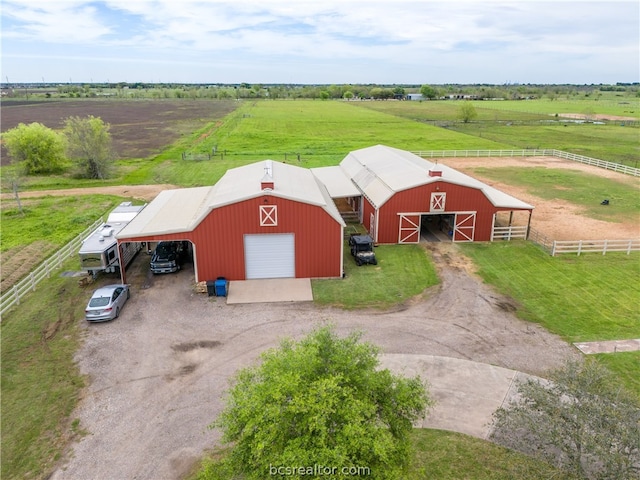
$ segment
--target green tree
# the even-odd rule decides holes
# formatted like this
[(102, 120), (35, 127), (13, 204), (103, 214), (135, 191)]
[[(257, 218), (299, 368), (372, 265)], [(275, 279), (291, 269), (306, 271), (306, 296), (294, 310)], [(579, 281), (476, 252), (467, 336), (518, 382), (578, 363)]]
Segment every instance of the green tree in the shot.
[(640, 478), (640, 407), (637, 398), (620, 389), (609, 372), (595, 360), (580, 362), (569, 362), (549, 375), (550, 382), (529, 380), (519, 385), (517, 399), (511, 404), (497, 410), (494, 416), (494, 427), (491, 439), (503, 445), (543, 459), (559, 467), (572, 471), (578, 478), (627, 480)]
[(458, 116), (464, 123), (468, 123), (477, 117), (477, 112), (473, 104), (469, 101), (464, 101), (460, 107), (458, 112)]
[(2, 136), (3, 142), (11, 159), (24, 173), (28, 175), (52, 173), (61, 170), (65, 159), (65, 146), (64, 137), (40, 123), (35, 122), (28, 125), (21, 123), (16, 127), (5, 132)]
[(353, 99), (354, 95), (354, 93), (350, 91), (345, 91), (344, 95), (343, 93), (343, 98), (347, 100), (349, 100)]
[(437, 97), (437, 90), (429, 85), (422, 85), (420, 89), (420, 93), (422, 94), (424, 98), (433, 99)]
[[(283, 341), (279, 349), (270, 350), (263, 354), (260, 366), (245, 369), (239, 372), (231, 389), (227, 406), (213, 426), (223, 428), (223, 441), (234, 444), (225, 460), (218, 467), (232, 471), (241, 478), (265, 479), (277, 468), (321, 465), (331, 468), (367, 467), (368, 479), (399, 479), (410, 455), (408, 436), (414, 421), (424, 416), (426, 410), (432, 403), (420, 378), (407, 379), (393, 375), (387, 370), (379, 370), (378, 347), (360, 341), (361, 335), (354, 333), (342, 339), (328, 326), (316, 330), (299, 342)], [(308, 473), (292, 472), (291, 478), (317, 478)]]
[(110, 175), (115, 157), (112, 145), (112, 140), (109, 131), (110, 125), (103, 122), (102, 118), (90, 116), (83, 118), (73, 116), (66, 119), (64, 132), (67, 138), (69, 158), (75, 162), (83, 177), (95, 179), (105, 179)]

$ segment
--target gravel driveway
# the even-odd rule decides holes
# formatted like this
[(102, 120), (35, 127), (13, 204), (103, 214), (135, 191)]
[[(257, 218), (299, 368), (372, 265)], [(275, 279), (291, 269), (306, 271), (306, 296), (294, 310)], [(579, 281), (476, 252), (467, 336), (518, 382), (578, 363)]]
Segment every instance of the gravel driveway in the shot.
[(89, 377), (88, 386), (73, 418), (79, 418), (86, 435), (73, 446), (63, 464), (50, 478), (54, 480), (115, 479), (176, 479), (188, 472), (206, 449), (216, 446), (220, 433), (207, 428), (221, 410), (229, 378), (240, 368), (254, 363), (262, 351), (279, 343), (283, 337), (300, 338), (322, 322), (332, 322), (341, 334), (356, 329), (364, 331), (364, 339), (381, 346), (385, 353), (436, 355), (477, 361), (535, 374), (557, 365), (577, 352), (571, 346), (537, 326), (516, 319), (514, 302), (495, 293), (468, 270), (451, 243), (431, 247), (442, 282), (421, 297), (391, 311), (348, 311), (317, 307), (310, 303), (226, 305), (224, 299), (195, 294), (190, 289), (194, 273), (188, 268), (178, 274), (154, 277), (149, 288), (133, 283), (131, 299), (118, 320), (106, 324), (87, 325), (85, 343), (76, 356), (82, 372)]

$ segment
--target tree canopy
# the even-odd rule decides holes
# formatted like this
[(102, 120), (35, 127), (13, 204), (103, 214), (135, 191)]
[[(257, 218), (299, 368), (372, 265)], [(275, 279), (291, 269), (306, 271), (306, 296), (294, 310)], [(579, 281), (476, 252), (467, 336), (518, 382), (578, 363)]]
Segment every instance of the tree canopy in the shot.
[(61, 169), (65, 160), (65, 142), (64, 137), (40, 123), (35, 122), (28, 125), (21, 123), (16, 127), (9, 130), (2, 135), (9, 157), (28, 175), (42, 174), (55, 172)]
[(618, 387), (610, 373), (595, 360), (588, 360), (583, 363), (571, 362), (549, 374), (550, 382), (541, 382), (533, 379), (519, 384), (517, 400), (494, 413), (494, 428), (491, 439), (503, 445), (540, 458), (575, 474), (578, 478), (599, 479), (640, 479), (640, 406), (637, 399)]
[[(368, 343), (360, 342), (360, 334), (355, 333), (340, 339), (329, 326), (318, 329), (299, 342), (283, 341), (280, 347), (263, 353), (261, 365), (244, 369), (238, 373), (229, 394), (228, 405), (214, 425), (223, 429), (223, 441), (234, 443), (224, 465), (242, 478), (255, 479), (267, 478), (275, 470), (278, 474), (290, 468), (320, 466), (339, 469), (366, 469), (368, 479), (398, 479), (409, 458), (409, 435), (414, 421), (424, 416), (426, 410), (432, 403), (420, 378), (405, 379), (379, 369), (378, 348)], [(289, 471), (291, 478), (315, 478), (311, 471)]]
[(464, 101), (461, 105), (459, 109), (458, 116), (464, 123), (468, 123), (476, 118), (478, 114), (472, 102), (468, 101)]
[(68, 155), (78, 166), (81, 176), (94, 179), (105, 179), (110, 175), (115, 154), (112, 145), (112, 140), (109, 131), (110, 126), (98, 117), (90, 116), (83, 118), (73, 116), (66, 119), (64, 131), (68, 142)]

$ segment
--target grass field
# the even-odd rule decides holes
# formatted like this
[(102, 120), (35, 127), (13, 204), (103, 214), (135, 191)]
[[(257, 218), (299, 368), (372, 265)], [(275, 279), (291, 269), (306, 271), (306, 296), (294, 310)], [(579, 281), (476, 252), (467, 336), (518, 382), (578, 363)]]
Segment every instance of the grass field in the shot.
[[(54, 275), (8, 315), (3, 316), (1, 327), (2, 368), (1, 375), (1, 413), (2, 431), (1, 454), (1, 478), (20, 480), (35, 478), (43, 478), (78, 432), (77, 425), (70, 417), (80, 395), (84, 382), (73, 359), (79, 344), (79, 323), (77, 319), (82, 317), (87, 296), (86, 292), (78, 288), (77, 279), (64, 278)], [(69, 269), (78, 269), (75, 257), (64, 266)]]
[[(640, 118), (640, 101), (635, 97), (625, 97), (617, 101), (611, 98), (602, 102), (592, 99), (569, 101), (534, 100), (530, 101), (492, 101), (473, 102), (478, 116), (470, 123), (455, 122), (449, 125), (448, 129), (483, 141), (488, 140), (520, 149), (556, 149), (623, 164), (638, 167), (640, 157), (639, 126), (621, 126), (623, 122), (614, 122), (604, 125), (589, 123), (549, 123), (556, 119), (555, 113), (573, 113), (582, 114), (587, 111), (593, 114), (601, 113)], [(461, 103), (456, 101), (434, 101), (430, 102), (354, 102), (353, 105), (416, 121), (452, 122), (456, 120)]]
[(416, 245), (384, 245), (374, 248), (378, 265), (366, 265), (357, 267), (346, 245), (344, 263), (346, 277), (341, 279), (312, 280), (314, 302), (323, 305), (331, 305), (349, 309), (360, 308), (386, 308), (407, 300), (439, 282), (436, 272), (424, 249)]
[[(640, 264), (637, 254), (628, 255), (620, 254), (572, 256), (568, 255), (552, 257), (533, 244), (525, 242), (462, 245), (462, 251), (471, 258), (478, 267), (479, 273), (485, 281), (496, 286), (499, 291), (514, 298), (519, 304), (518, 314), (525, 320), (538, 323), (570, 342), (640, 338), (640, 284), (637, 280), (640, 276)], [(606, 356), (605, 364), (618, 374), (622, 382), (640, 397), (640, 355), (634, 353), (627, 356)]]
[(429, 149), (454, 149), (471, 148), (492, 149), (509, 148), (509, 146), (491, 141), (483, 140), (385, 113), (355, 107), (347, 102), (331, 101), (263, 101), (245, 104), (230, 116), (214, 131), (201, 140), (192, 151), (209, 152), (215, 147), (218, 154), (210, 161), (183, 161), (176, 154), (157, 165), (154, 171), (157, 183), (169, 183), (192, 186), (215, 182), (229, 168), (268, 158), (278, 161), (284, 161), (306, 167), (337, 165), (350, 151), (378, 144), (383, 144), (408, 150)]

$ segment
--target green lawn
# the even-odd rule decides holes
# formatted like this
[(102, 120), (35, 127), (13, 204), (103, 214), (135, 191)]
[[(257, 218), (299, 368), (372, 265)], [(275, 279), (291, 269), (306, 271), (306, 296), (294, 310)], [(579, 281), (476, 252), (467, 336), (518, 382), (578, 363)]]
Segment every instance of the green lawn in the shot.
[(360, 308), (387, 308), (407, 300), (439, 282), (436, 272), (424, 248), (416, 245), (382, 245), (374, 248), (378, 265), (365, 265), (358, 267), (350, 254), (347, 246), (345, 246), (345, 279), (312, 280), (314, 302), (321, 305), (331, 305), (349, 309)]
[[(413, 121), (390, 114), (357, 107), (348, 102), (296, 100), (292, 101), (263, 101), (247, 103), (226, 118), (215, 132), (197, 144), (191, 151), (210, 152), (215, 146), (217, 154), (210, 161), (181, 160), (178, 149), (170, 149), (152, 162), (153, 182), (190, 186), (213, 184), (230, 168), (265, 159), (287, 162), (306, 167), (337, 165), (350, 151), (378, 144), (383, 144), (408, 150), (477, 148), (484, 149), (512, 148), (508, 145), (485, 140)], [(135, 175), (135, 181), (142, 177), (134, 171), (128, 174), (129, 178)]]
[(572, 342), (636, 338), (640, 338), (640, 281), (640, 263), (638, 254), (626, 255), (622, 253), (605, 255), (593, 254), (579, 256), (567, 255), (552, 257), (534, 244), (527, 242), (505, 242), (497, 243), (461, 244), (462, 251), (478, 265), (480, 274), (484, 280), (497, 286), (500, 291), (512, 297), (521, 304), (520, 314), (523, 318), (540, 323), (549, 330)]
[[(1, 413), (2, 431), (1, 454), (1, 478), (20, 480), (35, 478), (44, 478), (77, 432), (77, 422), (72, 422), (70, 416), (78, 401), (84, 382), (73, 359), (79, 343), (80, 336), (78, 318), (82, 318), (87, 293), (78, 287), (76, 279), (54, 275), (39, 287), (35, 293), (25, 298), (18, 307), (14, 307), (10, 315), (4, 315), (0, 326), (2, 359), (1, 380)], [(78, 269), (76, 258), (68, 261), (64, 268)]]
[[(559, 335), (571, 342), (640, 338), (640, 263), (638, 254), (600, 254), (550, 256), (535, 245), (528, 242), (508, 242), (487, 244), (461, 244), (462, 251), (478, 265), (480, 274), (485, 281), (496, 286), (498, 290), (516, 300), (519, 305), (518, 313), (523, 319), (540, 324), (550, 331)], [(640, 351), (628, 354), (616, 354), (599, 356), (602, 360), (630, 390), (640, 396)]]
[[(517, 452), (502, 447), (487, 441), (454, 432), (429, 429), (414, 429), (411, 435), (412, 453), (404, 480), (525, 480), (553, 479), (558, 480), (574, 480), (574, 477), (547, 464)], [(187, 478), (191, 480), (240, 480), (244, 477), (234, 477), (221, 463), (229, 450), (217, 450), (202, 462), (202, 467)]]
[(65, 196), (57, 197), (51, 196), (22, 200), (24, 215), (20, 213), (16, 203), (12, 200), (4, 200), (0, 209), (2, 228), (2, 238), (1, 251), (4, 252), (13, 248), (27, 246), (33, 241), (45, 239), (55, 247), (61, 247), (80, 233), (100, 217), (104, 217), (124, 199), (118, 197), (105, 195), (82, 195), (80, 196)]

